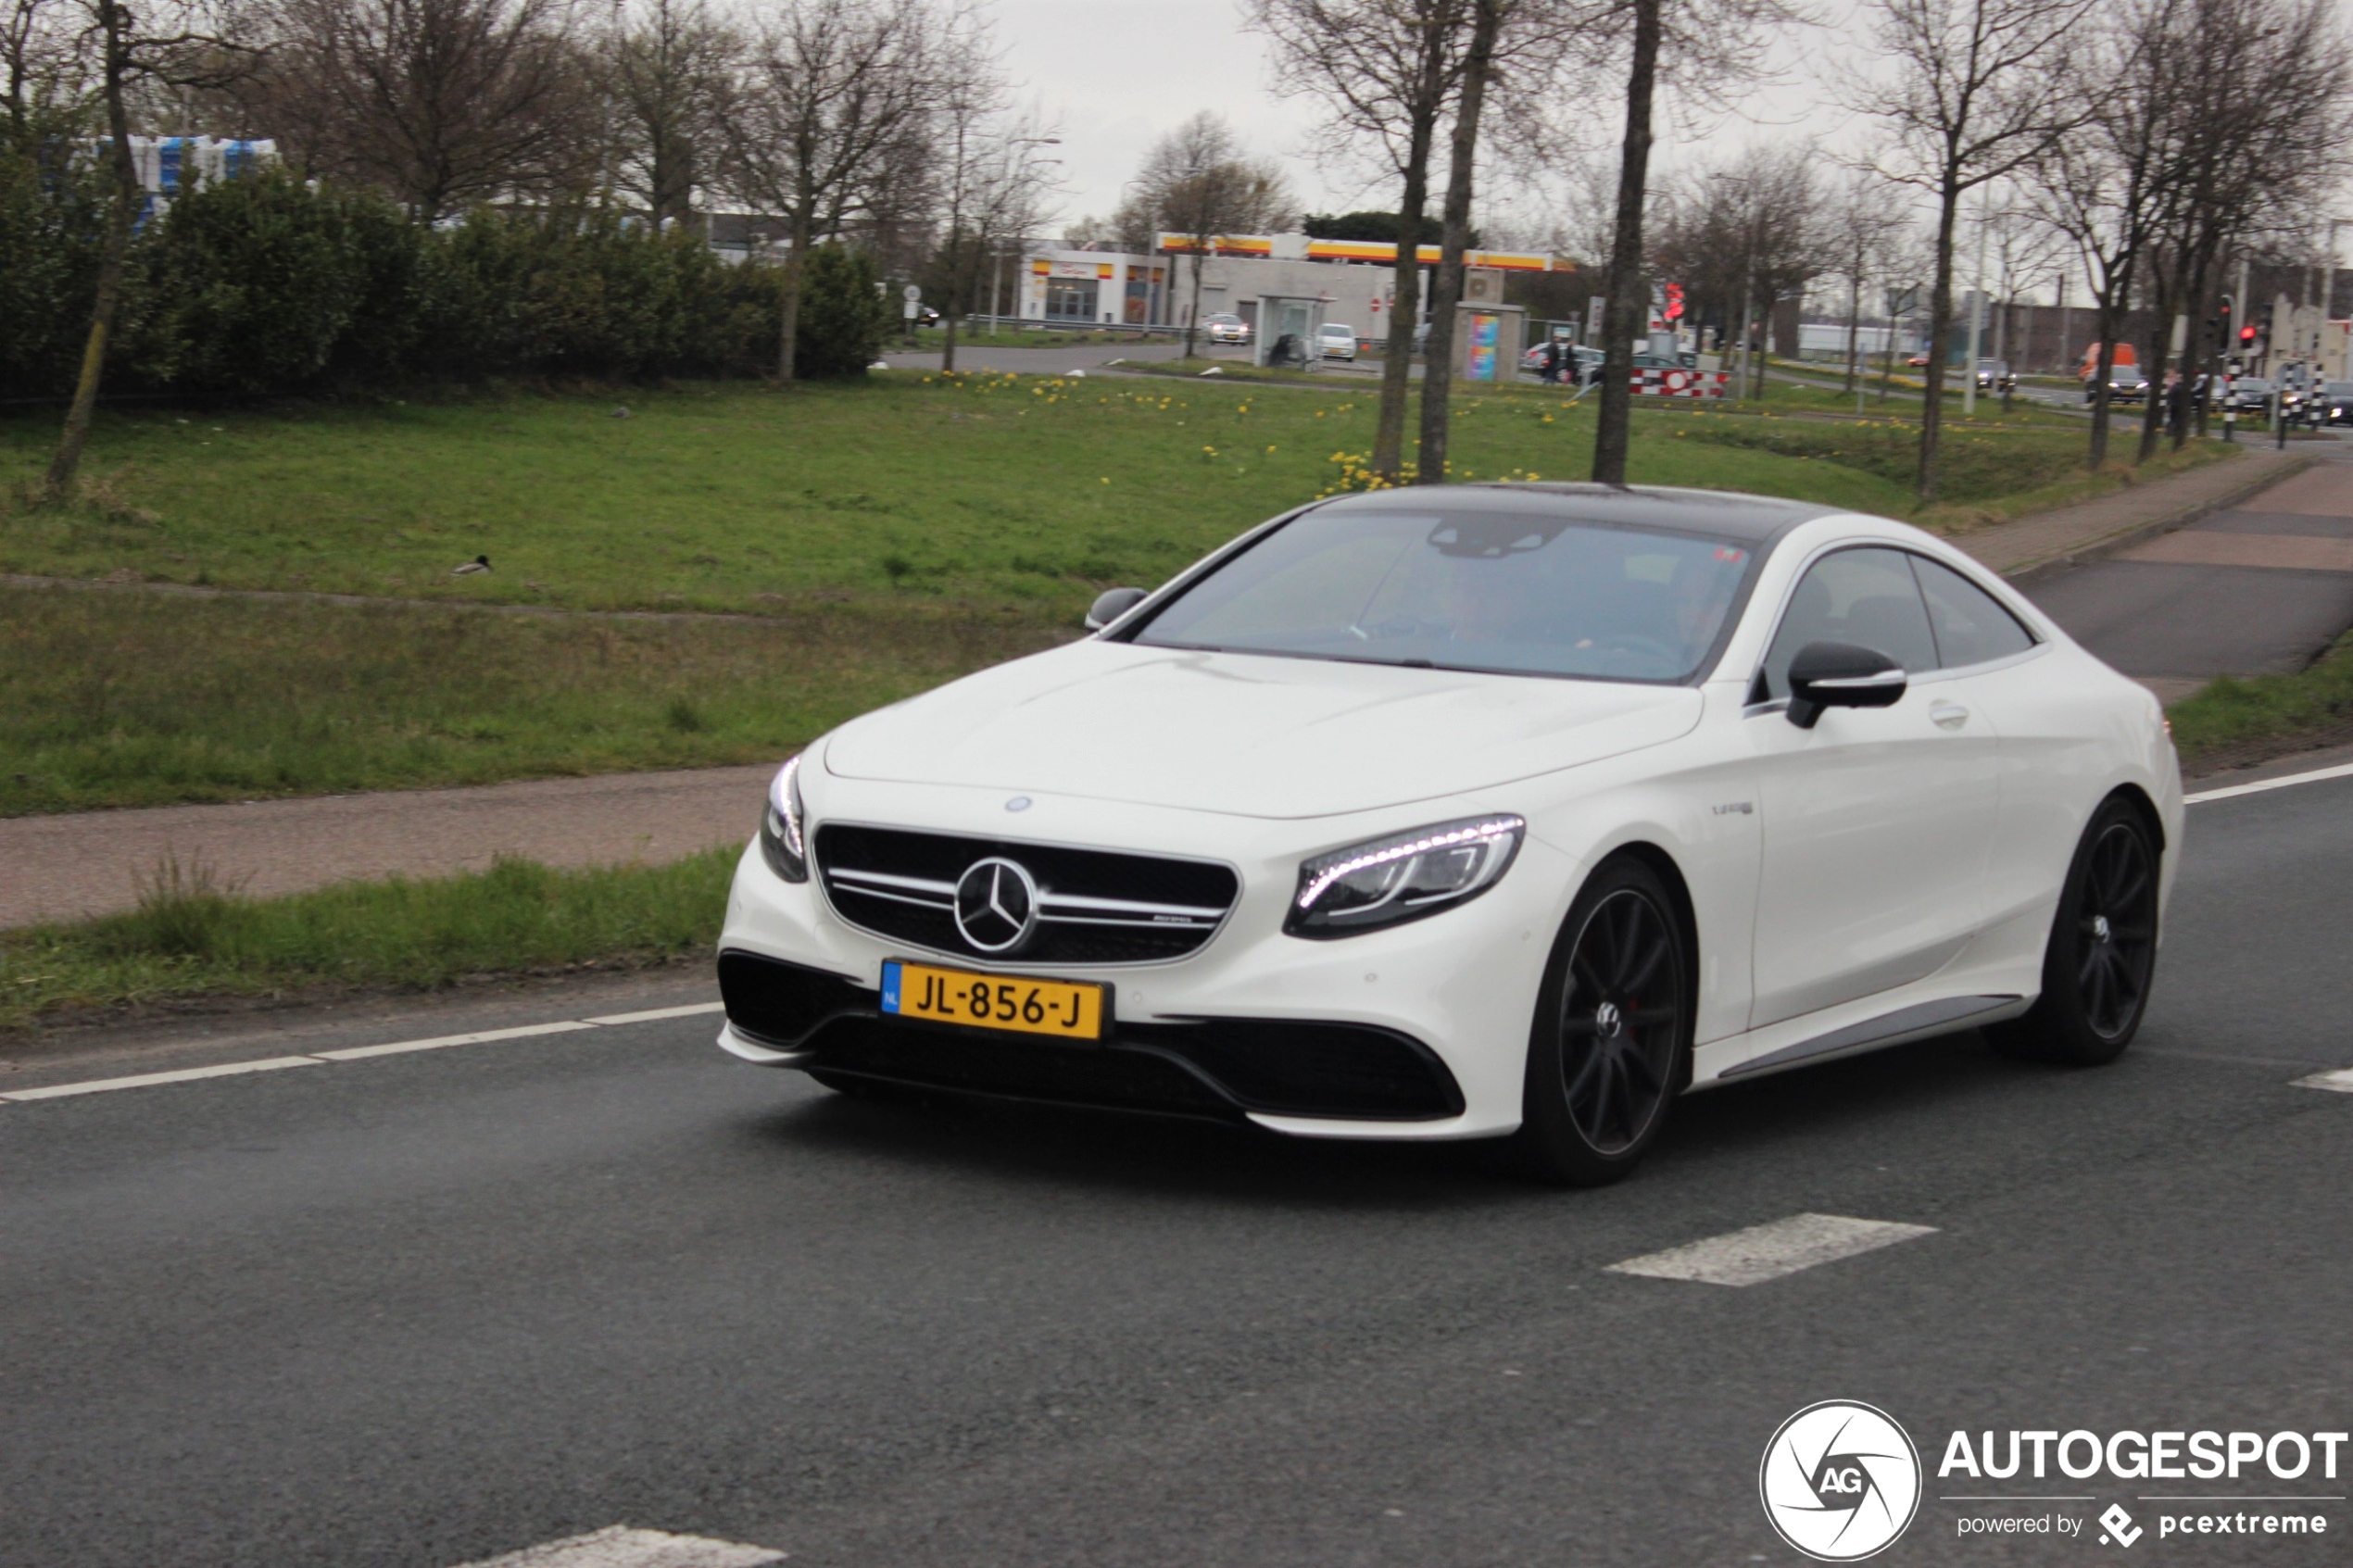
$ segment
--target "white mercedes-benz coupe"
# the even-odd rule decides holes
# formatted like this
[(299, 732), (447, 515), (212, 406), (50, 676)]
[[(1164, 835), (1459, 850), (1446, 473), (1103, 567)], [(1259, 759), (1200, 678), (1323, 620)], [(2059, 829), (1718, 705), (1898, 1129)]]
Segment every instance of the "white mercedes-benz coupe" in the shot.
[(2113, 1060), (2142, 1019), (2183, 824), (2178, 764), (2156, 698), (2078, 647), (2004, 583), (1923, 531), (1818, 506), (1703, 491), (1524, 483), (1418, 488), (1348, 495), (1290, 510), (1153, 591), (1116, 589), (1098, 600), (1085, 640), (988, 670), (849, 722), (784, 766), (736, 876), (719, 955), (727, 1050), (851, 1093), (924, 1088), (1239, 1119), (1290, 1135), (1365, 1138), (1512, 1138), (1519, 1163), (1543, 1178), (1585, 1185), (1622, 1176), (1656, 1139), (1680, 1092), (1972, 1027), (2012, 1053), (2080, 1065)]

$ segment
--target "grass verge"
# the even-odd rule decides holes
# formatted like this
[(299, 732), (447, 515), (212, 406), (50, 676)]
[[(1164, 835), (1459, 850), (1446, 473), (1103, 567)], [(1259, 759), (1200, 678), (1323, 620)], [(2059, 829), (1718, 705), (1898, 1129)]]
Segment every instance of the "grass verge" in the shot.
[(78, 923), (38, 926), (0, 933), (0, 1029), (20, 1028), (55, 1014), (226, 997), (272, 997), (345, 990), (429, 990), (481, 974), (651, 963), (708, 950), (718, 935), (737, 850), (722, 847), (673, 863), (559, 871), (524, 860), (502, 859), (487, 872), (437, 879), (349, 883), (290, 897), (254, 900), (173, 864), (158, 869), (133, 911)]
[[(409, 786), (739, 761), (778, 755), (855, 713), (1069, 634), (1102, 586), (1154, 583), (1279, 509), (1347, 485), (1372, 443), (1378, 388), (1326, 377), (1297, 392), (1225, 382), (896, 371), (847, 384), (681, 386), (595, 395), (490, 395), (446, 403), (308, 406), (199, 416), (145, 409), (101, 415), (86, 502), (66, 508), (0, 505), (0, 572), (358, 595), (384, 608), (0, 589), (0, 814)], [(1788, 496), (1957, 529), (2127, 481), (2073, 474), (2074, 429), (1956, 424), (1945, 508), (1912, 512), (1908, 424), (1680, 411), (1638, 420), (1629, 466), (1635, 481)], [(1450, 471), (1456, 479), (1582, 479), (1590, 470), (1594, 408), (1533, 385), (1465, 393), (1454, 401)], [(35, 481), (55, 434), (48, 416), (0, 418), (0, 498)], [(477, 613), (490, 605), (560, 610), (722, 611), (749, 619), (622, 621)], [(491, 571), (452, 574), (477, 555)]]
[[(0, 508), (0, 571), (582, 608), (701, 609), (768, 614), (814, 603), (949, 599), (1035, 605), (1065, 619), (1112, 583), (1154, 583), (1241, 530), (1327, 487), (1334, 452), (1370, 448), (1378, 388), (1321, 377), (1303, 394), (1235, 383), (890, 371), (851, 384), (690, 387), (630, 393), (624, 420), (610, 397), (493, 395), (446, 404), (316, 407), (205, 416), (108, 410), (93, 443), (94, 499), (77, 508)], [(1674, 434), (1694, 420), (1652, 417), (1638, 422), (1629, 469), (1639, 482), (1736, 489), (1904, 513), (1907, 489), (1888, 463), (1755, 445), (1703, 457)], [(1590, 471), (1593, 408), (1534, 385), (1458, 396), (1451, 455), (1459, 473), (1580, 478)], [(35, 481), (54, 434), (50, 419), (0, 419), (0, 495)], [(1969, 427), (1977, 438), (2066, 447), (2074, 431)], [(484, 554), (492, 571), (454, 576), (452, 568)], [(2005, 469), (1989, 462), (1981, 489), (1996, 494)]]
[(824, 606), (773, 620), (632, 619), (507, 614), (392, 602), (373, 607), (64, 589), (0, 588), (0, 815), (435, 785), (778, 759), (853, 715), (1075, 633), (1015, 605), (983, 608), (923, 601), (895, 607)]
[(2243, 755), (2245, 761), (2299, 748), (2292, 743), (2327, 744), (2336, 738), (2353, 739), (2353, 633), (2349, 633), (2307, 669), (2292, 674), (2218, 679), (2167, 709), (2184, 767), (2223, 763)]

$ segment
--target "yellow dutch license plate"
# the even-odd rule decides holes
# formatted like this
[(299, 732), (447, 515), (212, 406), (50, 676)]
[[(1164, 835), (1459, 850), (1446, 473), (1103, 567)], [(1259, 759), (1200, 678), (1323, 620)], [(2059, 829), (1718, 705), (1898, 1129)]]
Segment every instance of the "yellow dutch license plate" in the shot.
[(1103, 1036), (1105, 986), (1099, 985), (980, 973), (891, 960), (883, 965), (882, 1011), (892, 1015), (1003, 1031), (1091, 1040)]

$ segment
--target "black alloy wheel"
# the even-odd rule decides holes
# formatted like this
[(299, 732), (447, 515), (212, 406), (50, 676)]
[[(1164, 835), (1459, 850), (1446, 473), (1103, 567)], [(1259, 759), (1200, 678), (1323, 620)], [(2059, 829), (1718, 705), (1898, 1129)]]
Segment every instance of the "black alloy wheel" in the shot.
[(1663, 1129), (1670, 1101), (1687, 1084), (1693, 1007), (1687, 938), (1675, 905), (1657, 874), (1638, 859), (1609, 862), (1596, 872), (1572, 907), (1546, 970), (1530, 1043), (1517, 1151), (1522, 1167), (1541, 1179), (1578, 1186), (1605, 1184), (1628, 1174)]
[(2075, 916), (2079, 946), (2075, 977), (2086, 1024), (2105, 1041), (2128, 1037), (2139, 1021), (2154, 968), (2156, 939), (2157, 874), (2145, 836), (2133, 822), (2109, 822), (2091, 849), (2082, 904)]
[(2131, 1042), (2145, 1012), (2154, 974), (2158, 940), (2158, 853), (2144, 815), (2128, 802), (2112, 798), (2094, 816), (2069, 870), (2046, 948), (2041, 997), (2028, 1014), (1988, 1032), (1997, 1047), (2014, 1057), (2074, 1065), (2100, 1065), (2114, 1060)]

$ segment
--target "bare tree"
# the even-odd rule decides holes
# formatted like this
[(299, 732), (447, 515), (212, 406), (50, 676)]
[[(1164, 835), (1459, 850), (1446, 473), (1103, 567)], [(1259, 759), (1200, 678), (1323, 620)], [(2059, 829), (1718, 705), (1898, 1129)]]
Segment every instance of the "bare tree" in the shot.
[(217, 35), (197, 30), (194, 14), (167, 12), (154, 22), (142, 18), (121, 0), (80, 0), (81, 44), (94, 66), (94, 89), (102, 106), (107, 138), (104, 152), (113, 191), (101, 246), (83, 357), (59, 442), (45, 477), (45, 493), (52, 501), (69, 500), (76, 489), (80, 460), (86, 446), (115, 317), (120, 304), (132, 240), (145, 202), (131, 140), (130, 99), (146, 82), (223, 85), (248, 67), (249, 57)]
[(785, 222), (790, 239), (779, 326), (777, 380), (791, 381), (805, 260), (812, 246), (878, 211), (939, 103), (944, 70), (942, 44), (968, 28), (970, 12), (917, 0), (787, 0), (764, 23), (735, 99), (729, 132), (730, 182), (745, 203)]
[[(1499, 132), (1508, 160), (1522, 169), (1556, 161), (1567, 152), (1574, 137), (1562, 132), (1577, 120), (1547, 113), (1563, 64), (1579, 52), (1595, 9), (1584, 0), (1472, 0), (1449, 140), (1448, 182), (1442, 206), (1441, 256), (1431, 283), (1416, 466), (1420, 483), (1443, 483), (1451, 423), (1450, 397), (1456, 308), (1463, 296), (1474, 191), (1483, 133)], [(1503, 114), (1491, 113), (1491, 93), (1499, 98)]]
[[(1754, 332), (1757, 302), (1769, 303), (1805, 286), (1826, 264), (1827, 253), (1809, 144), (1752, 146), (1722, 167), (1697, 169), (1678, 186), (1661, 194), (1652, 226), (1651, 264), (1660, 275), (1680, 282), (1692, 321), (1719, 324), (1724, 341), (1747, 348)], [(1756, 367), (1745, 358), (1740, 362), (1743, 396)]]
[(1908, 225), (1907, 216), (1884, 184), (1862, 171), (1853, 171), (1831, 198), (1823, 215), (1823, 241), (1828, 270), (1848, 286), (1848, 325), (1844, 390), (1854, 393), (1863, 373), (1859, 350), (1859, 332), (1864, 295), (1886, 279)]
[(1273, 41), (1277, 92), (1313, 96), (1329, 109), (1325, 152), (1355, 157), (1369, 141), (1400, 181), (1394, 283), (1371, 467), (1392, 482), (1400, 474), (1420, 292), (1419, 241), (1427, 213), (1431, 155), (1441, 120), (1458, 87), (1469, 0), (1249, 0), (1248, 23)]
[(1954, 247), (1964, 195), (2024, 168), (2088, 118), (2089, 94), (2077, 65), (2079, 36), (2093, 0), (1872, 0), (1877, 37), (1893, 72), (1847, 81), (1852, 107), (1886, 120), (1893, 144), (1878, 170), (1886, 178), (1927, 191), (1937, 206), (1930, 309), (1930, 342), (1916, 486), (1922, 503), (1935, 499), (1946, 359), (1952, 325)]
[[(1982, 344), (1990, 358), (2007, 364), (2014, 353), (2010, 332), (2017, 296), (2030, 280), (2045, 277), (2070, 247), (2068, 237), (2043, 220), (2020, 189), (2007, 182), (1977, 214), (1979, 254), (1985, 263), (1986, 274), (1979, 278), (1980, 288), (1987, 291), (1988, 319), (1983, 327), (1992, 335)], [(2009, 379), (2004, 378), (2000, 394), (2005, 410), (2008, 409), (2014, 394)]]
[(2119, 334), (2137, 273), (2170, 188), (2180, 183), (2171, 144), (2180, 128), (2180, 83), (2171, 69), (2182, 0), (2128, 0), (2125, 6), (2087, 31), (2081, 44), (2082, 68), (2093, 94), (2090, 117), (2077, 133), (2052, 142), (2025, 169), (2035, 207), (2050, 226), (2066, 238), (2082, 262), (2092, 293), (2096, 351), (2091, 390), (2092, 420), (2086, 463), (2095, 470), (2107, 460), (2112, 413), (2110, 378)]
[(1000, 264), (1009, 256), (1016, 257), (1028, 237), (1048, 228), (1056, 219), (1055, 199), (1066, 190), (1053, 171), (1061, 160), (1042, 156), (1038, 149), (1062, 144), (1056, 126), (1036, 109), (1006, 119), (992, 127), (975, 169), (969, 209), (977, 257), (992, 260), (987, 311), (993, 316), (1005, 312), (1008, 302), (1000, 298)]
[[(2199, 329), (2180, 378), (2183, 387), (2201, 363), (2210, 371), (2218, 345), (2206, 336), (2207, 304), (2221, 289), (2221, 270), (2229, 247), (2312, 249), (2320, 213), (2347, 176), (2347, 160), (2338, 130), (2353, 69), (2338, 9), (2325, 0), (2184, 0), (2187, 16), (2177, 68), (2183, 77), (2179, 171), (2150, 253), (2151, 295), (2163, 326), (2151, 328), (2145, 370), (2155, 390), (2169, 385), (2173, 316), (2184, 311)], [(2154, 451), (2170, 411), (2177, 445), (2187, 434), (2185, 398), (2153, 396), (2145, 411), (2139, 451), (2143, 458)]]
[(615, 145), (611, 183), (663, 225), (692, 215), (698, 192), (714, 179), (728, 94), (744, 44), (739, 32), (711, 13), (702, 0), (640, 0), (634, 10), (616, 15), (615, 24), (600, 41), (598, 62)]
[(1451, 138), (1447, 192), (1442, 206), (1440, 263), (1432, 279), (1416, 459), (1418, 481), (1425, 485), (1445, 483), (1451, 411), (1450, 392), (1456, 308), (1463, 296), (1477, 156), (1487, 92), (1497, 63), (1499, 36), (1510, 13), (1510, 0), (1470, 0), (1470, 25), (1465, 44)]
[(1011, 91), (1000, 74), (984, 31), (974, 30), (956, 44), (963, 56), (943, 71), (940, 103), (935, 117), (943, 221), (932, 269), (942, 282), (943, 370), (954, 370), (958, 323), (971, 305), (991, 256), (1044, 222), (1046, 199), (1053, 186), (1038, 149), (1060, 143), (1035, 111), (1018, 116), (1011, 113)]
[(252, 113), (305, 168), (385, 189), (422, 220), (432, 221), (486, 200), (535, 199), (585, 185), (594, 175), (588, 71), (572, 35), (570, 0), (283, 0), (268, 20), (274, 42), (269, 69), (256, 80)]
[(1190, 358), (1198, 330), (1203, 263), (1221, 237), (1262, 232), (1287, 220), (1292, 199), (1279, 170), (1272, 162), (1247, 157), (1231, 130), (1220, 117), (1204, 110), (1153, 144), (1136, 181), (1138, 202), (1162, 230), (1182, 236), (1189, 250), (1191, 285), (1184, 329), (1184, 355)]
[(1644, 248), (1643, 222), (1653, 138), (1654, 98), (1664, 41), (1664, 9), (1672, 0), (1629, 0), (1632, 22), (1624, 126), (1603, 325), (1604, 356), (1592, 477), (1597, 483), (1623, 485), (1627, 481), (1631, 420), (1631, 359), (1634, 341), (1646, 320), (1642, 260)]
[(70, 0), (7, 0), (0, 11), (0, 148), (32, 153), (47, 138), (82, 127), (92, 116), (87, 53), (71, 22)]
[(1663, 80), (1678, 82), (1696, 102), (1721, 93), (1751, 72), (1766, 30), (1799, 19), (1797, 8), (1780, 0), (1627, 0), (1616, 14), (1626, 47), (1625, 109), (1606, 284), (1602, 391), (1597, 415), (1592, 479), (1603, 483), (1624, 484), (1630, 445), (1632, 352), (1647, 320), (1644, 225), (1656, 88)]

